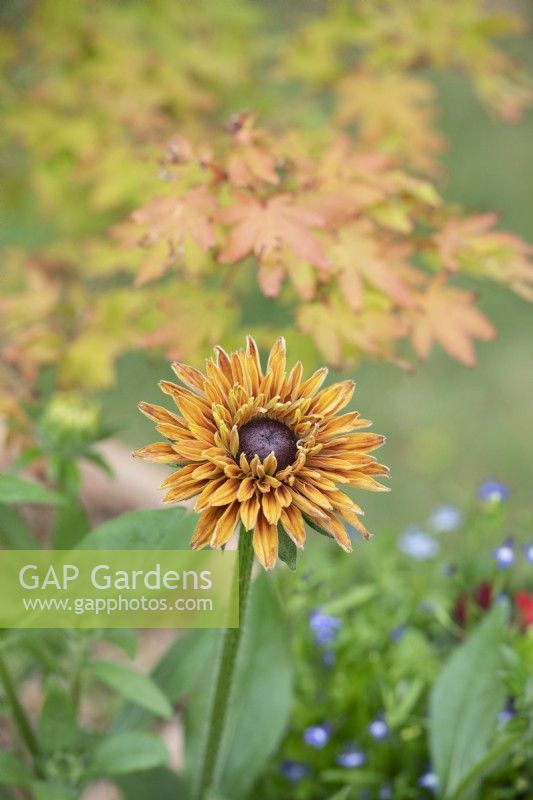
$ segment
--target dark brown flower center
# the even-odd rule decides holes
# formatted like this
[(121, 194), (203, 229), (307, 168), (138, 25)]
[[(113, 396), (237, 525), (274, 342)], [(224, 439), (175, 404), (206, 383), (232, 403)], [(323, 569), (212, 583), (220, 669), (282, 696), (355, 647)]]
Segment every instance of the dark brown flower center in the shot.
[(239, 440), (240, 446), (239, 455), (244, 454), (249, 462), (256, 454), (263, 461), (272, 451), (276, 457), (278, 469), (283, 469), (294, 461), (297, 453), (297, 440), (292, 430), (282, 423), (268, 418), (261, 417), (251, 420), (239, 429)]

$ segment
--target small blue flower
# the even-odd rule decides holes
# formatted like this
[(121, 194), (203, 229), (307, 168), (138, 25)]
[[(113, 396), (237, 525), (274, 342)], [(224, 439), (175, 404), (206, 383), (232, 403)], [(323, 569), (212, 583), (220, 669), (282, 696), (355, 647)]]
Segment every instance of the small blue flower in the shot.
[(438, 776), (432, 771), (428, 770), (419, 778), (418, 783), (419, 786), (427, 789), (434, 790), (438, 788), (439, 783)]
[(383, 740), (388, 737), (389, 732), (389, 728), (387, 723), (383, 714), (379, 715), (369, 724), (367, 729), (369, 733), (375, 740), (379, 741)]
[(336, 760), (337, 765), (342, 767), (351, 769), (363, 766), (366, 762), (366, 758), (363, 752), (354, 744), (348, 744), (337, 757)]
[(493, 555), (499, 569), (505, 569), (509, 568), (514, 564), (515, 558), (515, 553), (512, 539), (509, 538), (498, 547), (493, 550)]
[(387, 785), (382, 786), (379, 792), (378, 796), (379, 800), (392, 800), (393, 795), (392, 794), (392, 788), (390, 785), (386, 784)]
[(310, 613), (309, 620), (309, 626), (314, 635), (315, 643), (322, 646), (330, 643), (335, 639), (342, 624), (341, 619), (324, 613), (319, 610), (315, 610)]
[(523, 546), (523, 552), (525, 557), (529, 564), (533, 565), (533, 543), (530, 543)]
[(303, 736), (305, 742), (309, 745), (317, 749), (321, 749), (328, 743), (331, 736), (331, 725), (327, 723), (311, 726), (306, 729)]
[(509, 488), (507, 485), (495, 480), (486, 480), (478, 486), (478, 496), (481, 501), (495, 504), (506, 501), (509, 496)]
[(405, 635), (408, 628), (404, 625), (399, 625), (395, 627), (390, 631), (389, 637), (392, 642), (399, 642)]
[(512, 720), (516, 715), (516, 708), (514, 698), (509, 698), (504, 707), (500, 712), (498, 716), (498, 723), (502, 726), (506, 724)]
[(434, 538), (416, 528), (409, 528), (400, 538), (398, 545), (400, 550), (404, 553), (417, 560), (425, 560), (433, 558), (439, 551), (439, 545)]
[(310, 773), (310, 766), (302, 762), (286, 760), (281, 763), (280, 770), (283, 776), (289, 781), (293, 783), (297, 783), (307, 777)]
[(430, 526), (438, 533), (444, 533), (453, 531), (459, 528), (463, 522), (463, 513), (457, 507), (449, 505), (444, 505), (435, 510), (430, 519)]

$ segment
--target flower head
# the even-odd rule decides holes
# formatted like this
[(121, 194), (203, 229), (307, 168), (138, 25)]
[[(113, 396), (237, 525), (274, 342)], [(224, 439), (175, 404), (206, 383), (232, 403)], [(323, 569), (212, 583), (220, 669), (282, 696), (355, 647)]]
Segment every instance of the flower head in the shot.
[(430, 519), (431, 528), (438, 533), (444, 533), (453, 531), (460, 527), (463, 521), (463, 515), (460, 509), (454, 506), (446, 505), (438, 508), (434, 511)]
[(509, 488), (507, 485), (495, 480), (487, 480), (482, 482), (478, 488), (478, 497), (484, 502), (496, 504), (507, 500), (509, 496)]
[(515, 599), (515, 603), (518, 610), (522, 625), (526, 628), (533, 627), (533, 595), (525, 591), (516, 592)]
[(375, 740), (380, 741), (386, 739), (389, 733), (389, 728), (387, 723), (383, 714), (381, 714), (374, 719), (368, 726), (368, 732)]
[(508, 569), (514, 564), (515, 558), (515, 553), (512, 539), (507, 539), (498, 547), (493, 550), (493, 556), (499, 569)]
[(533, 543), (528, 543), (523, 546), (523, 552), (525, 557), (529, 564), (533, 565)]
[(310, 613), (309, 620), (309, 624), (310, 628), (313, 633), (316, 644), (323, 646), (330, 643), (336, 638), (337, 634), (341, 627), (342, 623), (339, 618), (324, 613), (319, 610), (315, 610)]
[(322, 749), (329, 741), (332, 731), (330, 723), (324, 723), (322, 724), (314, 725), (307, 728), (304, 732), (304, 736), (303, 736), (305, 743), (317, 749)]
[(351, 769), (363, 766), (366, 762), (366, 757), (362, 750), (354, 744), (348, 744), (337, 757), (336, 760), (337, 765), (342, 767)]
[(304, 763), (295, 761), (287, 760), (282, 762), (280, 769), (283, 776), (289, 781), (293, 783), (298, 783), (310, 774), (310, 766)]
[(389, 637), (392, 642), (397, 642), (401, 641), (404, 637), (407, 631), (406, 625), (399, 625), (392, 628), (389, 634)]
[(514, 697), (508, 698), (504, 707), (498, 714), (498, 722), (501, 726), (505, 725), (513, 719), (517, 714), (515, 702)]
[(320, 369), (304, 381), (301, 361), (287, 374), (284, 338), (278, 339), (270, 353), (266, 371), (262, 370), (256, 342), (248, 336), (246, 349), (229, 354), (217, 347), (215, 358), (206, 361), (206, 374), (178, 362), (172, 366), (184, 387), (162, 380), (159, 387), (174, 400), (180, 413), (173, 413), (160, 406), (141, 402), (140, 410), (155, 422), (157, 430), (169, 441), (151, 444), (135, 452), (138, 457), (179, 467), (162, 485), (166, 490), (165, 503), (196, 498), (195, 510), (201, 515), (191, 542), (192, 548), (221, 547), (229, 541), (240, 520), (245, 530), (253, 533), (254, 550), (263, 567), (273, 568), (278, 556), (278, 524), (300, 548), (305, 540), (304, 517), (327, 532), (346, 551), (353, 549), (344, 524), (351, 524), (366, 538), (370, 535), (359, 519), (361, 509), (336, 484), (378, 491), (387, 490), (374, 478), (389, 471), (370, 454), (384, 442), (383, 436), (360, 431), (371, 424), (354, 412), (338, 415), (353, 396), (354, 382), (344, 381), (320, 390), (328, 370)]
[(75, 392), (58, 392), (51, 397), (40, 419), (40, 436), (46, 448), (70, 456), (86, 451), (88, 447), (100, 438), (101, 428), (101, 410), (98, 404)]
[(417, 560), (425, 560), (433, 558), (439, 552), (439, 546), (436, 540), (422, 531), (415, 528), (410, 528), (400, 538), (398, 545), (400, 550), (404, 553)]
[(422, 774), (418, 781), (418, 785), (423, 788), (425, 788), (434, 791), (437, 789), (439, 784), (438, 777), (433, 771), (427, 771)]

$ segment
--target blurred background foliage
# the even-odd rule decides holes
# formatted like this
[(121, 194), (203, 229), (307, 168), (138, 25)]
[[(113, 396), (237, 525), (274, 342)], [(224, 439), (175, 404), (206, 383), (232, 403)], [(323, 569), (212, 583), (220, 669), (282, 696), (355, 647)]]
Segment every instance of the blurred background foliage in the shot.
[[(154, 383), (162, 373), (161, 352), (200, 361), (214, 341), (233, 346), (251, 329), (266, 344), (274, 331), (287, 333), (291, 355), (311, 365), (325, 356), (316, 354), (321, 325), (309, 324), (316, 341), (294, 328), (292, 310), (298, 298), (266, 298), (246, 272), (229, 290), (212, 262), (206, 280), (181, 269), (132, 291), (139, 262), (118, 247), (114, 226), (168, 184), (164, 145), (182, 135), (206, 154), (228, 146), (227, 119), (241, 109), (253, 109), (276, 141), (281, 131), (296, 128), (312, 152), (319, 152), (331, 132), (346, 131), (360, 150), (384, 153), (395, 165), (435, 182), (447, 202), (462, 204), (469, 213), (497, 212), (505, 229), (530, 238), (533, 163), (528, 75), (532, 63), (529, 4), (467, 0), (441, 4), (425, 0), (358, 5), (350, 2), (291, 4), (207, 0), (191, 5), (160, 2), (92, 3), (6, 1), (2, 5), (2, 234), (1, 292), (2, 401), (17, 438), (29, 444), (35, 436), (35, 420), (55, 389), (107, 390), (102, 397), (105, 418), (130, 442), (144, 442), (146, 430), (129, 398), (155, 399)], [(368, 511), (378, 526), (391, 516), (405, 522), (444, 499), (459, 501), (486, 473), (494, 473), (511, 484), (517, 509), (527, 497), (528, 450), (522, 446), (533, 424), (525, 401), (533, 388), (529, 337), (531, 309), (525, 300), (471, 278), (462, 285), (480, 292), (478, 304), (500, 332), (496, 342), (476, 348), (479, 362), (475, 376), (436, 349), (430, 363), (412, 373), (364, 359), (352, 348), (347, 361), (357, 360), (358, 404), (388, 436), (394, 493)], [(149, 346), (150, 358), (132, 351)]]

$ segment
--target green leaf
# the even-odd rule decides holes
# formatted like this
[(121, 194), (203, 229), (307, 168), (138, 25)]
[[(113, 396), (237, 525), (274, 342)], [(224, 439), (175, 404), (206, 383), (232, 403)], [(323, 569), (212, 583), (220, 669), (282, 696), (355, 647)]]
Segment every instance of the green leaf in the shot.
[(33, 537), (24, 519), (17, 509), (11, 507), (6, 505), (0, 505), (0, 541), (10, 549), (34, 549), (38, 547), (37, 543)]
[(89, 775), (96, 776), (112, 776), (145, 770), (160, 766), (166, 763), (168, 759), (168, 753), (164, 745), (155, 735), (144, 732), (136, 731), (117, 734), (106, 739), (94, 750), (89, 769)]
[(334, 538), (331, 534), (319, 525), (319, 524), (312, 520), (304, 514), (303, 516), (305, 521), (307, 525), (317, 532), (326, 537), (330, 539)]
[(486, 754), (495, 730), (498, 713), (503, 705), (505, 690), (500, 673), (503, 662), (502, 646), (505, 632), (506, 607), (499, 603), (471, 635), (465, 643), (452, 654), (439, 676), (430, 697), (430, 747), (434, 766), (439, 778), (440, 792), (444, 798), (451, 798), (465, 777)]
[[(292, 668), (283, 615), (268, 575), (262, 573), (252, 586), (245, 633), (236, 669), (235, 690), (232, 700), (220, 762), (222, 767), (218, 790), (221, 796), (236, 800), (245, 797), (276, 749), (288, 725), (292, 701)], [(189, 775), (196, 775), (202, 746), (214, 672), (215, 660), (210, 663), (211, 670), (203, 676), (202, 691), (196, 690), (191, 697), (187, 711), (187, 742), (186, 765)]]
[(116, 781), (122, 792), (125, 800), (146, 800), (146, 798), (157, 798), (157, 800), (177, 800), (184, 797), (182, 778), (173, 771), (164, 767), (160, 767), (139, 773), (134, 772), (119, 777)]
[(340, 790), (333, 795), (330, 796), (329, 800), (348, 800), (351, 793), (351, 787), (347, 786)]
[(105, 473), (108, 477), (113, 478), (114, 475), (111, 467), (105, 458), (102, 454), (95, 450), (89, 450), (83, 454), (84, 459), (88, 460), (95, 464), (99, 469)]
[[(516, 746), (524, 734), (518, 733), (513, 733), (500, 741), (490, 749), (483, 759), (475, 765), (471, 771), (466, 775), (454, 792), (450, 800), (462, 800), (467, 792), (481, 779), (500, 767), (503, 758), (507, 756)], [(524, 749), (526, 746), (526, 741), (524, 741)]]
[(298, 554), (296, 545), (288, 535), (281, 524), (280, 522), (278, 525), (278, 551), (279, 559), (285, 563), (292, 571), (296, 571), (297, 557)]
[(62, 497), (55, 492), (49, 490), (37, 483), (19, 477), (11, 474), (3, 473), (0, 476), (0, 503), (13, 503), (58, 505), (64, 502)]
[(70, 697), (56, 684), (50, 683), (47, 690), (39, 722), (39, 739), (46, 752), (53, 753), (57, 751), (73, 749), (77, 739), (77, 727), (74, 709)]
[(103, 660), (95, 660), (89, 664), (89, 671), (93, 676), (129, 700), (161, 717), (168, 719), (173, 715), (172, 707), (167, 698), (151, 678), (128, 667), (111, 661)]
[(50, 782), (36, 782), (32, 784), (33, 800), (76, 800), (79, 796), (77, 791), (70, 787)]
[(58, 509), (55, 521), (53, 536), (53, 545), (54, 549), (63, 549), (68, 550), (74, 548), (88, 533), (90, 529), (90, 524), (86, 512), (79, 499), (76, 495), (72, 495), (67, 498), (65, 503)]
[[(152, 674), (152, 679), (161, 689), (170, 702), (175, 703), (188, 694), (196, 690), (199, 685), (205, 678), (204, 672), (198, 669), (198, 664), (212, 664), (216, 658), (216, 653), (218, 642), (217, 631), (202, 629), (190, 630), (178, 635), (173, 643), (166, 652)], [(120, 731), (147, 725), (150, 720), (150, 713), (136, 706), (127, 706), (118, 715), (113, 725), (113, 731)]]
[[(326, 783), (337, 783), (350, 784), (343, 790), (355, 788), (363, 788), (378, 787), (383, 780), (383, 775), (379, 773), (368, 770), (360, 769), (355, 769), (349, 770), (337, 768), (324, 770), (320, 776), (322, 781)], [(335, 799), (338, 796), (334, 795)]]
[(23, 763), (12, 754), (6, 751), (0, 751), (0, 784), (11, 786), (25, 786), (30, 785), (33, 779)]
[(326, 614), (336, 615), (361, 606), (376, 598), (380, 592), (380, 587), (368, 584), (353, 588), (346, 593), (324, 605), (322, 609)]
[(111, 629), (103, 630), (99, 633), (102, 639), (114, 645), (121, 650), (129, 659), (133, 659), (137, 652), (138, 643), (136, 631), (129, 629), (120, 629)]
[(86, 536), (78, 546), (81, 549), (174, 549), (187, 546), (198, 518), (183, 507), (177, 506), (165, 509), (133, 511), (119, 516), (105, 523)]

